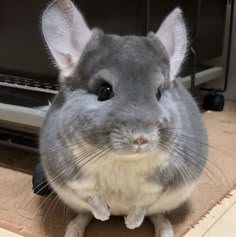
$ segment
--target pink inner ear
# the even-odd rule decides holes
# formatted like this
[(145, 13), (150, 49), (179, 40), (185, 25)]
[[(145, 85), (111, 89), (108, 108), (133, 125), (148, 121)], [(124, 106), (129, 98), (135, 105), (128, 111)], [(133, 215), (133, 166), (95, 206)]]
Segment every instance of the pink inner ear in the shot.
[(64, 54), (65, 60), (65, 69), (63, 70), (67, 70), (73, 67), (74, 65), (74, 63), (71, 55), (69, 54)]
[(173, 31), (168, 32), (170, 33), (166, 33), (165, 41), (165, 45), (164, 45), (168, 54), (169, 57), (172, 57), (174, 53), (175, 49), (175, 37)]
[(170, 60), (170, 75), (172, 79), (174, 79), (180, 68), (185, 55), (186, 50), (187, 46), (187, 34), (184, 21), (181, 10), (177, 8), (171, 12), (166, 18), (161, 25), (157, 33), (156, 32), (156, 37), (161, 41), (167, 52), (169, 56)]
[(72, 55), (68, 53), (56, 52), (60, 58), (61, 62), (60, 61), (60, 66), (59, 66), (61, 71), (68, 71), (72, 69), (76, 62), (73, 62), (76, 60), (73, 60)]
[(90, 39), (91, 35), (91, 32), (86, 23), (82, 15), (71, 1), (67, 0), (61, 1), (53, 1), (48, 7), (45, 11), (42, 18), (42, 27), (44, 36), (50, 50), (58, 66), (61, 71), (68, 71), (73, 68), (73, 67), (80, 57), (85, 46)]

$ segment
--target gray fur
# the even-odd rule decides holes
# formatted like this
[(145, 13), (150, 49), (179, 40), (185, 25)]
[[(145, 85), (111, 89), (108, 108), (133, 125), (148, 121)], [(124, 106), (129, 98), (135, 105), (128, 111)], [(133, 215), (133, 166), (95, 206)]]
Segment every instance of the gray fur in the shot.
[[(177, 166), (178, 162), (176, 162), (176, 166), (170, 165), (161, 170), (158, 167), (155, 171), (150, 177), (156, 182), (161, 182), (166, 190), (168, 187), (172, 188), (176, 188), (181, 185), (185, 182), (189, 182), (193, 181), (198, 178), (204, 168), (208, 153), (207, 136), (199, 111), (192, 97), (181, 84), (177, 81), (173, 82), (173, 87), (169, 90), (170, 94), (170, 99), (176, 103), (175, 108), (175, 112), (178, 118), (178, 122), (169, 127), (175, 128), (177, 129), (173, 132), (179, 135), (177, 138), (172, 144), (167, 142), (167, 146), (175, 146), (175, 149), (169, 149), (173, 156), (172, 159), (173, 163), (175, 159), (181, 159), (184, 164), (181, 168)], [(191, 170), (190, 174), (181, 174), (185, 168), (184, 166), (188, 167), (189, 170)]]
[[(161, 195), (188, 185), (195, 183), (203, 170), (207, 157), (207, 136), (198, 107), (191, 96), (178, 80), (173, 80), (172, 66), (176, 72), (184, 55), (177, 55), (176, 60), (165, 47), (155, 34), (150, 34), (146, 37), (108, 35), (96, 29), (91, 32), (91, 37), (81, 53), (77, 63), (73, 67), (72, 73), (61, 74), (61, 89), (52, 104), (47, 114), (41, 133), (40, 144), (41, 158), (46, 173), (51, 180), (69, 190), (67, 183), (73, 180), (89, 179), (88, 175), (82, 172), (85, 163), (92, 165), (98, 154), (108, 149), (110, 153), (122, 155), (134, 153), (131, 141), (134, 134), (149, 134), (149, 142), (143, 148), (143, 152), (155, 152), (157, 157), (162, 150), (170, 157), (161, 166), (158, 161), (152, 164), (152, 168), (143, 175), (147, 183), (161, 187)], [(101, 102), (97, 100), (97, 90), (104, 81), (112, 85), (114, 97), (109, 100)], [(136, 219), (129, 216), (128, 221), (130, 227), (136, 227), (142, 222), (143, 212), (138, 209), (134, 209), (133, 213), (142, 213)], [(176, 11), (172, 17), (176, 14), (181, 21), (181, 33), (185, 30), (180, 14), (180, 10)], [(155, 97), (159, 87), (162, 93), (160, 101)], [(185, 53), (186, 42), (178, 48), (183, 50), (183, 54)], [(53, 36), (49, 35), (46, 39), (50, 44)], [(57, 48), (52, 45), (54, 54), (58, 55)], [(59, 0), (60, 8), (63, 7), (63, 2)], [(65, 60), (60, 54), (60, 63)], [(70, 2), (66, 0), (67, 6), (71, 6)], [(104, 155), (103, 161), (109, 162)], [(99, 219), (104, 219), (108, 215), (104, 215)], [(112, 170), (104, 171), (112, 174)], [(169, 40), (172, 47), (174, 43)], [(167, 27), (170, 21), (166, 21)], [(73, 55), (76, 54), (73, 47)], [(64, 68), (63, 63), (59, 67)], [(163, 41), (167, 34), (162, 37)], [(100, 203), (104, 202), (102, 197)], [(47, 29), (47, 24), (43, 27)], [(60, 34), (60, 29), (56, 31)], [(135, 160), (131, 162), (140, 162)]]
[[(187, 166), (192, 168), (192, 178), (198, 178), (206, 159), (206, 147), (202, 143), (207, 143), (205, 132), (197, 106), (188, 92), (177, 81), (169, 82), (169, 88), (163, 89), (160, 103), (156, 98), (156, 91), (164, 82), (169, 80), (168, 76), (169, 64), (167, 56), (158, 39), (133, 36), (122, 37), (95, 32), (93, 36), (96, 42), (90, 41), (73, 75), (68, 79), (67, 84), (59, 93), (53, 103), (48, 114), (42, 133), (41, 145), (42, 155), (48, 158), (47, 167), (54, 166), (53, 177), (59, 172), (57, 162), (61, 162), (68, 149), (63, 149), (66, 140), (73, 142), (79, 133), (90, 145), (99, 147), (106, 144), (112, 145), (112, 130), (118, 129), (116, 135), (120, 137), (120, 143), (116, 143), (117, 147), (124, 145), (123, 138), (127, 137), (131, 130), (137, 132), (157, 129), (157, 125), (162, 128), (177, 128), (173, 133), (189, 136), (202, 142), (192, 142), (183, 138), (177, 139), (174, 144), (187, 155), (181, 157)], [(152, 177), (164, 186), (168, 183), (175, 188), (184, 181), (176, 167), (170, 165), (163, 170), (157, 169)], [(102, 79), (113, 85), (114, 99), (99, 103), (95, 94), (96, 82)], [(97, 130), (108, 131), (98, 137), (94, 135)], [(171, 135), (165, 134), (167, 138), (166, 144), (172, 140)], [(193, 154), (188, 155), (189, 150), (185, 149), (189, 144)], [(57, 152), (51, 152), (56, 145)], [(193, 152), (199, 152), (200, 156), (196, 156)], [(51, 149), (48, 155), (48, 144)], [(58, 157), (58, 149), (62, 154)], [(173, 154), (173, 158), (179, 154), (177, 154)], [(197, 167), (195, 162), (199, 162)]]

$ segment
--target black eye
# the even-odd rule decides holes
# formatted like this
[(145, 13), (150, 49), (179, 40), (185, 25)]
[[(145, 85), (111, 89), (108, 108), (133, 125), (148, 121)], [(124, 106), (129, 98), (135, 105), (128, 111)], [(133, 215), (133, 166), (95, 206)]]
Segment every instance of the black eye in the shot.
[(161, 97), (161, 91), (162, 90), (158, 89), (156, 95), (157, 100), (159, 101)]
[(112, 86), (107, 83), (103, 83), (105, 84), (102, 84), (98, 91), (98, 101), (104, 101), (108, 100), (112, 98), (114, 94), (113, 93)]

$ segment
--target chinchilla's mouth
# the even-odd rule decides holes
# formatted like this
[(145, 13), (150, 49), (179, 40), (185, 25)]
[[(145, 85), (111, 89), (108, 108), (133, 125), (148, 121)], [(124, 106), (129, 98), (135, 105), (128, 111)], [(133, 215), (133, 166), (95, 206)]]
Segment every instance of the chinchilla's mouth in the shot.
[(138, 160), (147, 159), (155, 156), (156, 158), (157, 154), (156, 152), (142, 152), (138, 153), (132, 152), (123, 152), (121, 153), (113, 153), (112, 157), (115, 159), (122, 160), (135, 160), (133, 161)]
[(138, 157), (136, 158), (141, 157), (145, 157), (151, 154), (156, 153), (158, 152), (153, 149), (149, 148), (143, 148), (139, 147), (137, 148), (121, 149), (116, 149), (113, 151), (115, 155), (122, 157), (131, 157), (133, 158)]

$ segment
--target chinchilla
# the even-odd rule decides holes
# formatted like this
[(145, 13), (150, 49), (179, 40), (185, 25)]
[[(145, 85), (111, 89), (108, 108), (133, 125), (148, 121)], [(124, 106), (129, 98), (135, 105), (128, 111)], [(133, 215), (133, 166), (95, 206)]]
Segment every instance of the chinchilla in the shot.
[(126, 227), (131, 229), (139, 227), (147, 215), (155, 226), (156, 235), (163, 237), (174, 237), (171, 223), (164, 217), (164, 213), (178, 207), (188, 199), (204, 167), (207, 157), (207, 135), (198, 107), (189, 93), (178, 80), (177, 76), (186, 53), (187, 47), (187, 32), (181, 10), (177, 8), (168, 15), (156, 33), (151, 33), (146, 36), (122, 36), (106, 34), (100, 29), (89, 29), (82, 15), (70, 0), (56, 0), (51, 3), (45, 11), (42, 18), (42, 31), (49, 49), (59, 69), (60, 90), (51, 105), (41, 130), (40, 147), (42, 164), (50, 184), (61, 200), (78, 212), (78, 216), (68, 224), (65, 237), (82, 237), (86, 226), (90, 221), (92, 217), (102, 221), (108, 220), (111, 215), (120, 215), (124, 216)]

